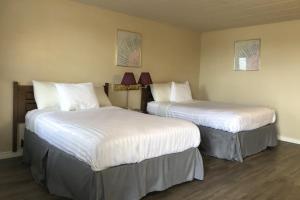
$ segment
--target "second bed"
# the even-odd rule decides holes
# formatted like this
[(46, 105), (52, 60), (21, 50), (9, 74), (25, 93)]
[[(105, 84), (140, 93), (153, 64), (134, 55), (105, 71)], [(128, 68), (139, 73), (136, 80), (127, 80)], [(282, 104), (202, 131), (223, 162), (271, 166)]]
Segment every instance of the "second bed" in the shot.
[(149, 87), (142, 90), (142, 110), (150, 114), (165, 117), (180, 118), (195, 123), (200, 129), (202, 142), (200, 148), (204, 154), (227, 160), (234, 160), (242, 162), (245, 157), (252, 155), (264, 150), (269, 147), (273, 147), (277, 145), (277, 129), (275, 125), (276, 117), (275, 112), (271, 109), (265, 107), (251, 106), (205, 101), (200, 101), (194, 100), (187, 102), (178, 103), (174, 102), (162, 102), (154, 101)]

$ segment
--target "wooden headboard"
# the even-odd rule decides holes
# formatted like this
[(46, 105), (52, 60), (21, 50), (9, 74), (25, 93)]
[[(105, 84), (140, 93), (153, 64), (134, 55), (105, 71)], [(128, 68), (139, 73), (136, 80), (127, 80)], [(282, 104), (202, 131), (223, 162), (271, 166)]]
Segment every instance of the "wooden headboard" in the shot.
[(143, 113), (147, 113), (147, 106), (148, 102), (150, 102), (154, 100), (150, 89), (150, 86), (145, 86), (147, 87), (143, 87), (141, 90), (141, 110)]
[[(13, 152), (16, 152), (18, 147), (18, 124), (20, 123), (24, 123), (25, 121), (25, 116), (27, 112), (37, 108), (37, 107), (34, 96), (33, 87), (32, 85), (21, 85), (17, 82), (13, 82), (13, 134), (13, 143), (12, 148)], [(105, 93), (108, 95), (109, 87), (109, 83), (105, 83), (104, 88)]]

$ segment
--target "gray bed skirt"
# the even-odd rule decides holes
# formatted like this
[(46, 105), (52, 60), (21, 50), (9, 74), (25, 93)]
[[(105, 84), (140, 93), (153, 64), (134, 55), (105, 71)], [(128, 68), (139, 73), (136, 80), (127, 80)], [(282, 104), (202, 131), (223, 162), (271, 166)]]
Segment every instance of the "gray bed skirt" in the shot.
[(201, 134), (201, 143), (200, 148), (201, 152), (207, 155), (212, 156), (223, 159), (232, 160), (243, 162), (243, 158), (255, 154), (264, 150), (269, 147), (274, 147), (278, 144), (277, 137), (277, 129), (275, 124), (270, 124), (268, 125), (254, 130), (248, 131), (244, 131), (236, 133), (231, 133), (224, 131), (203, 126), (199, 126)]
[(162, 191), (174, 185), (193, 180), (203, 180), (204, 175), (202, 158), (198, 149), (194, 147), (183, 152), (166, 155), (146, 160), (139, 163), (121, 165), (96, 172), (91, 170), (90, 166), (83, 162), (53, 146), (30, 131), (26, 130), (24, 137), (24, 162), (30, 165), (31, 172), (35, 181), (47, 187), (50, 193), (56, 195), (77, 200), (117, 200), (115, 199), (130, 200), (139, 199), (149, 193), (155, 191)]

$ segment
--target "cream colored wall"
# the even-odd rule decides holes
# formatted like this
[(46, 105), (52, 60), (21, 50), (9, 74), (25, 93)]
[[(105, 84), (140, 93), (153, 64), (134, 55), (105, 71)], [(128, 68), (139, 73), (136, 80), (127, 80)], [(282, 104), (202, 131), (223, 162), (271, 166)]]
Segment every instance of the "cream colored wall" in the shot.
[[(24, 84), (30, 84), (32, 79), (43, 80), (77, 82), (91, 81), (95, 83), (113, 82), (118, 84), (124, 71), (134, 71), (137, 80), (141, 71), (149, 71), (156, 82), (175, 80), (181, 81), (189, 80), (192, 86), (193, 93), (197, 97), (199, 67), (200, 43), (199, 34), (179, 28), (114, 12), (68, 0), (0, 0), (0, 89), (1, 93), (0, 110), (0, 152), (11, 151), (12, 103), (12, 81), (16, 80)], [(143, 37), (142, 68), (124, 68), (115, 66), (114, 58), (115, 54), (115, 36), (117, 28), (125, 29), (142, 33)], [(119, 104), (118, 95), (114, 95), (113, 102)]]
[[(209, 100), (269, 106), (277, 111), (279, 129), (281, 136), (291, 138), (300, 141), (300, 79), (300, 21), (292, 21), (288, 22), (265, 25), (203, 33), (201, 43), (201, 51), (200, 80), (201, 97)], [(234, 45), (235, 40), (253, 39), (254, 38), (261, 38), (261, 70), (252, 72), (239, 72), (233, 71)]]

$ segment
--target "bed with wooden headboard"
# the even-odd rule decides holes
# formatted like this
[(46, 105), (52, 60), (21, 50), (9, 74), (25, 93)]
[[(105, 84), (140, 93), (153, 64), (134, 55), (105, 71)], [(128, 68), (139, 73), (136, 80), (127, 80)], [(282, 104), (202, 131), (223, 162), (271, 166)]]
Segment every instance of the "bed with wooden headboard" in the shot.
[[(269, 147), (273, 147), (277, 145), (277, 129), (275, 123), (270, 123), (260, 127), (250, 130), (245, 130), (228, 134), (228, 132), (224, 130), (211, 127), (208, 127), (198, 123), (199, 124), (195, 124), (199, 127), (201, 134), (201, 149), (205, 154), (219, 158), (230, 160), (234, 160), (242, 162), (245, 157), (252, 155), (261, 151)], [(149, 102), (154, 101), (150, 87), (142, 88), (141, 101), (141, 109), (143, 113), (148, 113), (147, 106)], [(189, 109), (186, 111), (181, 110), (179, 117), (176, 113), (176, 109), (174, 113), (170, 110), (168, 112), (173, 114), (157, 115), (167, 117), (171, 116), (174, 118), (184, 119), (193, 122), (189, 119), (196, 117), (195, 116), (189, 117), (182, 117), (185, 116), (189, 116), (190, 108), (193, 108), (187, 106)], [(216, 110), (212, 105), (210, 109), (215, 113), (219, 112), (223, 113), (226, 111), (222, 110), (218, 111), (218, 107), (217, 103), (212, 103), (216, 106)], [(173, 103), (172, 106), (168, 106), (168, 110), (169, 109), (176, 107), (176, 103)], [(210, 108), (206, 107), (205, 106), (203, 110)], [(232, 107), (233, 111), (231, 112), (237, 112)], [(182, 109), (185, 106), (180, 105)], [(156, 113), (152, 113), (150, 114), (156, 115)], [(194, 113), (190, 115), (195, 115)], [(233, 147), (229, 149), (228, 147)], [(185, 112), (184, 114), (181, 112)]]
[[(25, 122), (25, 116), (27, 112), (37, 108), (37, 107), (34, 96), (33, 86), (31, 85), (22, 85), (15, 81), (14, 83), (13, 81), (13, 128), (12, 133), (13, 131), (13, 138), (12, 136), (13, 142), (12, 149), (15, 153), (18, 149), (18, 125)], [(105, 83), (104, 88), (105, 93), (108, 95), (109, 87), (109, 83)]]
[[(24, 162), (30, 166), (32, 175), (36, 182), (44, 185), (52, 194), (73, 199), (140, 199), (150, 192), (161, 191), (171, 186), (195, 179), (203, 180), (203, 164), (201, 155), (197, 147), (199, 140), (197, 128), (187, 123), (182, 122), (178, 124), (173, 120), (162, 120), (158, 117), (146, 115), (140, 113), (112, 107), (105, 109), (101, 112), (85, 112), (89, 115), (78, 115), (74, 113), (65, 113), (55, 112), (53, 117), (73, 115), (84, 121), (73, 126), (78, 128), (70, 130), (79, 132), (70, 135), (68, 131), (63, 131), (64, 127), (70, 129), (68, 122), (56, 133), (63, 133), (51, 135), (51, 128), (47, 140), (30, 130), (25, 131), (25, 139), (23, 157)], [(17, 125), (25, 121), (25, 113), (36, 108), (32, 86), (21, 85), (15, 82), (14, 87), (14, 150), (17, 150)], [(160, 156), (156, 156), (136, 162), (131, 160), (136, 158), (137, 154), (131, 155), (138, 145), (142, 152), (149, 151), (148, 155), (155, 155), (155, 152), (159, 152), (156, 144), (159, 139), (161, 146), (171, 140), (175, 144), (168, 147), (172, 153), (164, 153)], [(121, 123), (115, 130), (116, 121), (124, 121), (124, 117), (129, 117), (128, 124)], [(82, 125), (97, 115), (92, 121), (90, 128)], [(103, 158), (98, 159), (99, 156), (103, 156), (108, 164), (102, 165)], [(105, 93), (108, 94), (108, 84), (104, 84)], [(59, 141), (61, 145), (55, 145), (54, 140)], [(44, 131), (49, 127), (40, 125)], [(67, 152), (69, 143), (73, 147)], [(186, 150), (177, 152), (179, 147)], [(131, 135), (126, 132), (136, 131)], [(181, 138), (186, 138), (183, 145)], [(110, 149), (101, 147), (108, 145)], [(165, 163), (170, 166), (166, 170)], [(151, 173), (151, 177), (143, 175)], [(138, 118), (139, 126), (135, 125)], [(144, 96), (145, 101), (150, 96)], [(150, 138), (146, 135), (156, 135)], [(140, 182), (145, 183), (141, 188)], [(65, 144), (67, 148), (60, 148)], [(122, 163), (115, 165), (115, 161)], [(152, 129), (155, 134), (150, 134)], [(137, 134), (141, 134), (137, 140)], [(111, 145), (117, 144), (117, 148)], [(73, 123), (70, 118), (69, 124)], [(107, 113), (111, 117), (106, 117)], [(119, 147), (123, 145), (123, 149)]]

